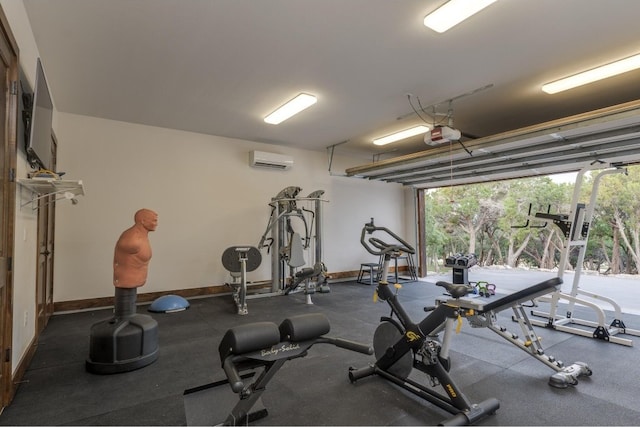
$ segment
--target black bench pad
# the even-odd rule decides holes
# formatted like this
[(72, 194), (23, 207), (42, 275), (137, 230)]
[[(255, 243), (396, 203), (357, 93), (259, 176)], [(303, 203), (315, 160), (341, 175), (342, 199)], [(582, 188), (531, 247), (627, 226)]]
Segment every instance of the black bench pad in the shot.
[(479, 311), (486, 312), (507, 308), (519, 303), (533, 299), (545, 294), (556, 290), (563, 282), (561, 278), (555, 277), (539, 283), (490, 302), (482, 307), (483, 308)]
[(330, 325), (329, 321), (325, 315), (321, 313), (309, 313), (304, 315), (293, 316), (282, 321), (279, 328), (280, 332), (280, 337), (281, 341), (299, 342), (317, 338), (330, 332)]
[(272, 322), (258, 322), (237, 326), (228, 330), (223, 337), (218, 348), (221, 361), (232, 355), (241, 355), (272, 347), (282, 342), (300, 342), (314, 339), (330, 332), (330, 322), (323, 313), (308, 313), (284, 319), (279, 326)]
[(248, 324), (237, 326), (228, 330), (223, 337), (218, 347), (221, 361), (223, 361), (229, 356), (233, 354), (237, 355), (247, 353), (265, 348), (270, 347), (280, 342), (280, 332), (278, 326), (272, 322), (256, 322)]

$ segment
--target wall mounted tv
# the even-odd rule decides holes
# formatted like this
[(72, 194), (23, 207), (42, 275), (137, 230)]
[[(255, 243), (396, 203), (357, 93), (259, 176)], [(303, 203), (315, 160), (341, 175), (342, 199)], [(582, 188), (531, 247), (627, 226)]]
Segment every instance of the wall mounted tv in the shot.
[(34, 92), (29, 100), (27, 95), (23, 96), (23, 101), (25, 108), (23, 115), (23, 119), (25, 123), (26, 151), (28, 161), (33, 168), (51, 169), (51, 165), (52, 155), (51, 150), (52, 138), (51, 134), (52, 128), (53, 106), (48, 86), (40, 59), (38, 59)]

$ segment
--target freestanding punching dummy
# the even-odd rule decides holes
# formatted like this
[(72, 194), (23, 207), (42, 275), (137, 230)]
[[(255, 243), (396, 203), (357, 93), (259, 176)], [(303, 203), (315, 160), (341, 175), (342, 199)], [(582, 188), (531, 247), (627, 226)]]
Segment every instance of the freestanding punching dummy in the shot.
[(157, 323), (151, 316), (136, 313), (137, 288), (144, 285), (147, 277), (148, 267), (152, 254), (148, 233), (156, 229), (159, 215), (148, 209), (140, 209), (134, 216), (135, 224), (123, 232), (117, 242), (114, 253), (114, 272), (113, 283), (115, 287), (115, 313), (111, 319), (96, 323), (91, 327), (90, 348), (90, 355), (86, 362), (87, 371), (98, 374), (111, 374), (136, 370), (152, 363), (158, 358), (158, 338)]

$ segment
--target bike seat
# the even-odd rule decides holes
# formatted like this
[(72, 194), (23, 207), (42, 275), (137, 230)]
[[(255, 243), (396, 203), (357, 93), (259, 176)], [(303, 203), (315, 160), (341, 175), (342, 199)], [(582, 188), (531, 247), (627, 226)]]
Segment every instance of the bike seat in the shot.
[(438, 281), (435, 285), (445, 288), (448, 293), (454, 298), (460, 298), (466, 296), (469, 292), (469, 286), (462, 284), (453, 284), (448, 282), (442, 281)]

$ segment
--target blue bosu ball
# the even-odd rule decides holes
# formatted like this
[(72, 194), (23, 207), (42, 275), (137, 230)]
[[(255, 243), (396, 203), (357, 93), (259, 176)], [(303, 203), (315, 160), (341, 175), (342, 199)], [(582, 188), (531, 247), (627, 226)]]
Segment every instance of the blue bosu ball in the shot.
[(161, 313), (167, 313), (181, 311), (187, 309), (190, 305), (188, 301), (184, 298), (180, 296), (174, 295), (165, 295), (154, 300), (152, 304), (149, 306), (148, 311), (152, 312)]

